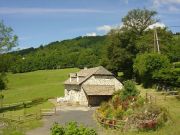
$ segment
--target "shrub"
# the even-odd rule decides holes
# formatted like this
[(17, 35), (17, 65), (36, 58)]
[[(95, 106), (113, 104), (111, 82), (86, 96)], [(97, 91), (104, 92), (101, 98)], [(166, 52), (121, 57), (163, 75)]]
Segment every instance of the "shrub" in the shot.
[(113, 113), (115, 118), (118, 119), (122, 119), (124, 114), (124, 109), (123, 111), (122, 107), (118, 107), (116, 110), (115, 109)]
[(153, 130), (160, 126), (162, 126), (166, 121), (167, 123), (167, 121), (169, 117), (168, 111), (164, 108), (161, 107), (154, 104), (146, 104), (146, 105), (136, 112), (136, 114), (132, 116), (134, 118), (132, 118), (134, 122), (135, 124), (136, 122), (137, 128), (139, 128), (141, 130), (150, 130), (154, 129)]
[(112, 99), (112, 103), (114, 108), (117, 109), (121, 104), (121, 100), (119, 95), (114, 95)]
[(64, 128), (57, 123), (54, 123), (51, 129), (51, 135), (63, 135), (65, 133)]
[(139, 95), (139, 92), (137, 88), (136, 87), (134, 82), (130, 80), (126, 81), (124, 84), (124, 88), (122, 90), (121, 99), (124, 100), (129, 99), (127, 98), (135, 97)]
[(152, 77), (155, 72), (157, 72), (162, 69), (170, 67), (170, 62), (168, 58), (164, 55), (159, 54), (155, 53), (147, 53), (139, 55), (138, 55), (135, 60), (134, 63), (133, 67), (134, 71), (138, 77), (140, 77), (144, 87), (147, 87), (152, 86), (154, 79), (153, 81), (153, 77)]
[(144, 105), (145, 101), (145, 99), (140, 96), (139, 96), (136, 101), (135, 103), (136, 107), (140, 107)]
[(57, 123), (54, 123), (51, 129), (51, 135), (97, 135), (96, 131), (93, 129), (82, 126), (84, 125), (78, 126), (77, 122), (70, 122), (66, 124), (65, 127), (62, 126)]
[(134, 112), (132, 108), (130, 108), (126, 110), (124, 114), (126, 116), (131, 116), (129, 115), (133, 114), (133, 112)]

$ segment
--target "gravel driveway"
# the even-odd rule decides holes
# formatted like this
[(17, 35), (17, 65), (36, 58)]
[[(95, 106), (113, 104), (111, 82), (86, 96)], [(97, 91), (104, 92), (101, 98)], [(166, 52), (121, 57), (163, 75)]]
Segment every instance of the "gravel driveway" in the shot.
[(64, 125), (66, 123), (71, 121), (75, 121), (81, 124), (83, 124), (89, 127), (97, 128), (97, 124), (93, 117), (93, 115), (95, 108), (76, 107), (60, 107), (62, 108), (57, 108), (57, 114), (52, 116), (47, 116), (43, 118), (43, 123), (44, 123), (43, 127), (40, 127), (32, 130), (28, 132), (27, 131), (27, 135), (50, 135), (50, 128), (54, 122), (57, 122)]

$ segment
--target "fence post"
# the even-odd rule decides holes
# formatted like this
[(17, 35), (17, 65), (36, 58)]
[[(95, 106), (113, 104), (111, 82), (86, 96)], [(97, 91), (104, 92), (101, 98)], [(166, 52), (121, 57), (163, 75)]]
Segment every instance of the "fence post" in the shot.
[(40, 118), (42, 118), (42, 112), (40, 107), (40, 113), (39, 111), (40, 115)]
[(148, 101), (148, 95), (146, 91), (146, 104)]

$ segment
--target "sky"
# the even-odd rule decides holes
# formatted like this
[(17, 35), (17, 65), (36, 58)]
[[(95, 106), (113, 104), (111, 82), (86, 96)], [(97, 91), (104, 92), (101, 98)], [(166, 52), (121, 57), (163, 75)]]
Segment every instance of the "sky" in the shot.
[(122, 17), (126, 15), (128, 11), (137, 8), (145, 8), (158, 11), (157, 19), (160, 19), (160, 23), (162, 23), (174, 32), (180, 32), (180, 27), (175, 27), (180, 25), (180, 0), (0, 0), (0, 20), (3, 20), (4, 24), (9, 27), (13, 28), (14, 32), (18, 37), (18, 48), (22, 48), (37, 47), (41, 45), (45, 45), (51, 42), (57, 41), (61, 41), (67, 39), (71, 39), (80, 36), (90, 36), (103, 35), (107, 33), (108, 31), (114, 27), (122, 24), (121, 21)]

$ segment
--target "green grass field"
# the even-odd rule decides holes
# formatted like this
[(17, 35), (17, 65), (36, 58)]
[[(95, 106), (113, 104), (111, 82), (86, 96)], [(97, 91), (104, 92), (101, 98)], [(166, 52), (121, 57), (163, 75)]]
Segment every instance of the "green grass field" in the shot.
[(44, 98), (56, 97), (65, 95), (64, 94), (64, 87), (63, 82), (67, 79), (70, 72), (75, 72), (79, 70), (75, 68), (69, 68), (69, 69), (49, 70), (43, 70), (32, 72), (27, 73), (9, 74), (7, 75), (8, 83), (8, 89), (3, 91), (4, 97), (5, 95), (4, 102), (5, 103), (13, 103), (26, 101), (41, 97)]

